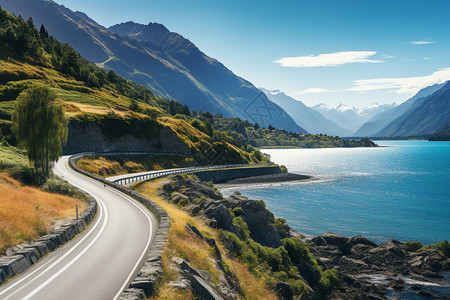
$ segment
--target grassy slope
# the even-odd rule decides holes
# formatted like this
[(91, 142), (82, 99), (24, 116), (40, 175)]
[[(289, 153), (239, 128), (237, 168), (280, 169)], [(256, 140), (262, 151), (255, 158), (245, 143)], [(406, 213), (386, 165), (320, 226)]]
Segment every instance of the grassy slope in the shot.
[(19, 181), (12, 179), (7, 173), (0, 173), (0, 253), (4, 253), (7, 247), (27, 241), (36, 239), (41, 235), (48, 233), (53, 223), (59, 219), (75, 217), (75, 206), (77, 203), (81, 212), (87, 206), (84, 201), (66, 196), (45, 192), (37, 188), (22, 185)]
[(224, 248), (220, 243), (219, 232), (205, 225), (204, 222), (191, 216), (186, 212), (176, 206), (165, 201), (160, 195), (158, 190), (160, 186), (166, 182), (166, 178), (161, 180), (149, 181), (135, 187), (137, 191), (149, 197), (164, 209), (168, 214), (170, 218), (170, 225), (168, 242), (164, 251), (163, 258), (164, 275), (156, 293), (151, 299), (195, 299), (190, 290), (178, 290), (167, 285), (167, 283), (177, 279), (178, 274), (169, 267), (172, 262), (172, 257), (180, 257), (189, 261), (192, 266), (198, 269), (205, 270), (211, 273), (212, 282), (217, 284), (219, 274), (216, 266), (209, 258), (215, 258), (211, 247), (207, 245), (204, 241), (188, 233), (185, 226), (188, 223), (197, 227), (206, 236), (214, 238), (218, 244), (226, 263), (233, 271), (236, 275), (244, 292), (247, 299), (276, 299), (276, 295), (270, 290), (262, 280), (255, 277), (248, 269), (245, 265), (227, 257), (225, 254)]
[(104, 175), (101, 171), (103, 167), (106, 168), (106, 176), (113, 176), (131, 173), (134, 173), (152, 170), (159, 170), (191, 166), (195, 163), (192, 158), (176, 156), (154, 156), (134, 155), (132, 156), (116, 156), (105, 158), (106, 157), (85, 158), (78, 161), (77, 166), (82, 169), (91, 173), (102, 176)]

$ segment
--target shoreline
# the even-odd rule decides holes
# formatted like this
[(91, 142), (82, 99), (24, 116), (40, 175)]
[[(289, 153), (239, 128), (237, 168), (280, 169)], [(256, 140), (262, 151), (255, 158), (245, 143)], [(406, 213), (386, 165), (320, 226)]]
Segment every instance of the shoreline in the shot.
[(314, 179), (314, 177), (309, 175), (304, 175), (292, 173), (280, 173), (278, 174), (265, 175), (257, 176), (245, 177), (231, 180), (221, 183), (215, 183), (215, 186), (220, 189), (227, 188), (240, 187), (244, 185), (263, 184), (273, 183), (296, 182), (294, 181), (301, 182), (310, 181)]

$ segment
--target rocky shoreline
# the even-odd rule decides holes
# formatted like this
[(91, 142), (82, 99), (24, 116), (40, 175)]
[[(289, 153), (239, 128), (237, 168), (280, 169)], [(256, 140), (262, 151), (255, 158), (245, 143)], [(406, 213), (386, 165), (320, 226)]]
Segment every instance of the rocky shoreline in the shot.
[[(426, 299), (432, 297), (443, 299), (450, 299), (450, 259), (437, 250), (412, 251), (407, 244), (394, 240), (381, 244), (377, 244), (361, 236), (349, 238), (330, 233), (315, 237), (305, 237), (286, 226), (281, 230), (271, 212), (266, 209), (262, 201), (249, 200), (244, 196), (236, 193), (227, 198), (222, 197), (212, 186), (194, 179), (175, 175), (172, 179), (172, 187), (183, 187), (167, 190), (167, 200), (182, 207), (194, 215), (205, 220), (209, 226), (234, 233), (241, 239), (239, 228), (234, 225), (232, 212), (238, 208), (242, 209), (241, 216), (246, 223), (252, 239), (264, 246), (275, 248), (281, 247), (283, 238), (301, 238), (307, 242), (310, 251), (322, 271), (335, 269), (340, 281), (339, 286), (327, 295), (320, 286), (321, 272), (315, 267), (302, 263), (296, 266), (299, 272), (298, 278), (307, 283), (308, 288), (307, 299), (325, 299), (331, 296), (332, 299), (396, 299)], [(276, 286), (284, 286), (279, 298), (291, 299), (290, 285), (285, 282), (278, 282)], [(253, 182), (262, 183), (259, 178), (236, 180), (242, 184)], [(279, 178), (294, 178), (290, 174)], [(229, 249), (230, 253), (234, 252), (232, 244)]]

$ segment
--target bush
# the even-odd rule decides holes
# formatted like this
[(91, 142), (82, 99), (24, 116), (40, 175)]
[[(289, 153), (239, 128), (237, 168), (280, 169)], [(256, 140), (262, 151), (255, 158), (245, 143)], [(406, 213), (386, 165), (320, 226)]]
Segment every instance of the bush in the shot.
[(279, 166), (281, 171), (284, 173), (288, 173), (288, 171), (286, 167), (287, 166), (281, 165)]
[(441, 251), (442, 254), (450, 258), (450, 243), (446, 240), (442, 241), (442, 242), (425, 246), (420, 249), (421, 250), (431, 249), (439, 251)]
[(321, 286), (321, 288), (325, 290), (327, 294), (328, 293), (330, 292), (334, 289), (339, 285), (340, 281), (336, 273), (336, 270), (332, 269), (331, 270), (327, 270), (323, 272), (322, 272), (320, 281), (319, 282)]
[(52, 175), (51, 175), (42, 187), (42, 190), (52, 193), (56, 193), (69, 196), (72, 197), (85, 200), (87, 199), (85, 195), (83, 193), (73, 186), (66, 181), (56, 176)]
[(423, 247), (422, 243), (418, 241), (409, 241), (405, 243), (407, 245), (408, 249), (408, 251), (412, 252), (416, 252), (417, 251)]
[(11, 175), (14, 178), (18, 180), (27, 185), (39, 186), (43, 182), (45, 181), (45, 176), (38, 172), (37, 172), (32, 168), (28, 166), (24, 165), (16, 165), (11, 168), (7, 170)]
[(282, 240), (282, 242), (289, 256), (289, 257), (294, 264), (299, 264), (305, 262), (315, 267), (316, 263), (308, 249), (308, 244), (304, 242), (297, 238), (286, 238)]

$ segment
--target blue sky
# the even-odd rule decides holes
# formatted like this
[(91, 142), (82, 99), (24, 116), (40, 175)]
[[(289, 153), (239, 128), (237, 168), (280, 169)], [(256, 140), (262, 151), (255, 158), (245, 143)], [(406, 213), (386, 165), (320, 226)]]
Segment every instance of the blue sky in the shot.
[(420, 88), (450, 79), (450, 1), (446, 0), (294, 0), (271, 1), (267, 0), (250, 1), (236, 0), (217, 1), (207, 0), (129, 0), (125, 1), (111, 0), (55, 0), (71, 9), (83, 11), (102, 25), (107, 26), (131, 20), (140, 23), (158, 22), (164, 24), (168, 29), (179, 33), (193, 42), (206, 54), (219, 60), (235, 73), (250, 81), (257, 86), (279, 89), (310, 106), (322, 102), (332, 106), (342, 103), (355, 106), (365, 106), (374, 102), (383, 103), (402, 102), (409, 98)]

